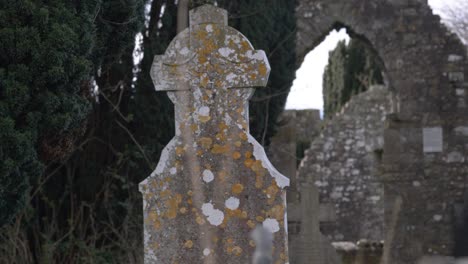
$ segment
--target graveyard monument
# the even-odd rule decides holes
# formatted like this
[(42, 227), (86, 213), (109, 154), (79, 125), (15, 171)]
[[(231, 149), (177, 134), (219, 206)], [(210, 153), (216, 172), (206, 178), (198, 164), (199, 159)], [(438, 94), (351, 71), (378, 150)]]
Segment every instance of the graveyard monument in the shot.
[(264, 51), (255, 50), (245, 36), (227, 25), (227, 11), (210, 5), (205, 5), (192, 10), (189, 15), (190, 25), (171, 42), (164, 55), (155, 56), (151, 72), (156, 91), (166, 91), (175, 106), (176, 134), (163, 151), (155, 171), (139, 185), (143, 196), (145, 263), (251, 263), (256, 246), (250, 235), (253, 229), (260, 225), (273, 234), (273, 263), (288, 263), (285, 189), (290, 180), (278, 172), (269, 161), (262, 146), (249, 134), (248, 101), (254, 91), (252, 87), (266, 86), (271, 68)]

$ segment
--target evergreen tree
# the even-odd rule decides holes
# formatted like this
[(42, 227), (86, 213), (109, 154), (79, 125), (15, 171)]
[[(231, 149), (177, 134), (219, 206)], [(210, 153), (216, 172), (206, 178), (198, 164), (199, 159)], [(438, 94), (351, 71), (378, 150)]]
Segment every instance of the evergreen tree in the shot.
[(174, 125), (174, 108), (172, 103), (165, 92), (156, 92), (150, 74), (152, 63), (155, 55), (163, 54), (172, 40), (176, 36), (177, 18), (177, 6), (173, 0), (154, 0), (152, 4), (148, 27), (143, 36), (143, 57), (140, 67), (134, 93), (134, 99), (131, 105), (132, 112), (134, 113), (135, 119), (132, 125), (132, 129), (135, 133), (136, 138), (141, 145), (143, 153), (136, 151), (135, 162), (138, 164), (135, 173), (139, 174), (135, 177), (140, 181), (150, 175), (156, 164), (159, 158), (160, 153), (163, 148), (175, 134)]
[(247, 0), (231, 1), (226, 0), (222, 1), (218, 1), (221, 7), (225, 7), (229, 11), (230, 17), (229, 22), (231, 26), (237, 29), (245, 35), (251, 42), (255, 49), (261, 49), (265, 51), (270, 62), (271, 70), (269, 81), (267, 87), (257, 89), (253, 97), (250, 102), (250, 123), (251, 133), (262, 145), (268, 145), (270, 137), (275, 134), (276, 130), (278, 117), (284, 109), (286, 99), (295, 76), (295, 1), (291, 0)]
[(339, 111), (344, 104), (349, 101), (351, 97), (368, 89), (370, 85), (383, 83), (382, 71), (376, 55), (359, 39), (351, 39), (348, 45), (345, 41), (340, 41), (335, 49), (329, 53), (329, 61), (324, 73), (323, 80), (324, 115), (328, 118), (332, 116), (335, 112)]
[(30, 186), (44, 171), (46, 163), (61, 159), (72, 150), (75, 141), (82, 133), (90, 106), (85, 97), (89, 93), (90, 61), (90, 53), (93, 46), (92, 33), (92, 8), (85, 3), (81, 2), (14, 0), (2, 0), (0, 7), (0, 80), (0, 224), (8, 222), (15, 213), (22, 209), (27, 201), (27, 191)]

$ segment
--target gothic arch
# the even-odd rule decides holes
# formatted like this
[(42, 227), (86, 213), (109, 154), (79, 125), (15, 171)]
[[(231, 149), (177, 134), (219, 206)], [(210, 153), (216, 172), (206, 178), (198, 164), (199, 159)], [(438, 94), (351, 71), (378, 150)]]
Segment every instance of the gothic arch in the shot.
[(385, 187), (385, 197), (386, 245), (387, 263), (405, 264), (414, 263), (423, 255), (453, 255), (458, 218), (456, 206), (467, 208), (463, 198), (468, 175), (468, 95), (468, 83), (464, 78), (468, 73), (468, 63), (466, 49), (454, 34), (450, 33), (440, 22), (440, 18), (433, 14), (426, 0), (299, 0), (296, 11), (297, 21), (297, 30), (296, 37), (298, 66), (302, 62), (306, 54), (322, 41), (325, 35), (333, 28), (340, 25), (347, 25), (356, 36), (364, 38), (371, 44), (383, 62), (387, 77), (395, 97), (394, 112), (387, 118), (384, 136), (384, 147), (383, 164)]

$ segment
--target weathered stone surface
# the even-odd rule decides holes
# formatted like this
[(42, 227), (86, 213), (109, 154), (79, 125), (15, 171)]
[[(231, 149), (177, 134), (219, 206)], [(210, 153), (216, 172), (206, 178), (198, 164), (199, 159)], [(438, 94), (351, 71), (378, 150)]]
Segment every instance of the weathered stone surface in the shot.
[[(300, 234), (300, 226), (302, 215), (297, 178), (297, 170), (299, 161), (302, 159), (304, 152), (310, 145), (313, 139), (319, 135), (322, 123), (319, 110), (309, 109), (307, 110), (286, 110), (280, 117), (278, 121), (279, 127), (268, 148), (267, 153), (273, 165), (282, 173), (289, 178), (291, 182), (287, 194), (288, 230), (289, 249), (290, 263), (299, 263), (302, 250), (309, 251), (316, 251), (325, 252), (324, 248), (316, 249), (308, 249), (302, 246)], [(308, 203), (312, 213), (319, 209), (312, 203)], [(333, 250), (329, 245), (328, 249)], [(308, 260), (314, 262), (314, 259)]]
[(155, 57), (151, 74), (157, 91), (166, 91), (175, 105), (176, 135), (162, 152), (157, 168), (140, 186), (144, 201), (145, 249), (145, 263), (251, 263), (255, 245), (249, 235), (256, 225), (262, 225), (273, 233), (274, 263), (288, 263), (284, 186), (288, 186), (289, 180), (277, 171), (268, 160), (262, 147), (249, 133), (248, 123), (248, 100), (253, 92), (252, 86), (266, 86), (270, 68), (264, 52), (255, 50), (243, 35), (227, 25), (227, 12), (221, 9), (207, 5), (190, 11), (190, 27), (181, 33), (172, 41), (164, 55)]
[[(383, 133), (385, 122), (385, 118), (390, 109), (389, 94), (386, 88), (382, 86), (374, 86), (368, 91), (353, 97), (339, 113), (326, 123), (319, 137), (313, 141), (304, 158), (299, 169), (298, 177), (302, 183), (301, 198), (307, 192), (318, 193), (320, 205), (333, 213), (328, 212), (329, 217), (322, 219), (319, 229), (332, 241), (356, 241), (364, 239), (379, 241), (384, 239), (384, 210), (383, 183), (379, 173), (383, 144)], [(315, 185), (313, 189), (304, 188), (311, 183)], [(309, 222), (304, 222), (302, 226), (311, 224)], [(308, 201), (300, 201), (308, 204)]]
[[(453, 212), (459, 207), (468, 213), (468, 205), (465, 198), (466, 195), (468, 160), (461, 157), (468, 157), (468, 141), (463, 128), (468, 126), (467, 104), (468, 100), (468, 87), (465, 76), (468, 76), (468, 64), (466, 47), (440, 23), (440, 17), (433, 15), (427, 1), (415, 0), (391, 0), (373, 1), (351, 0), (300, 0), (296, 9), (297, 25), (297, 46), (298, 64), (308, 52), (313, 49), (334, 26), (344, 24), (355, 37), (364, 39), (378, 54), (384, 66), (389, 89), (392, 93), (392, 114), (386, 119), (382, 165), (385, 198), (385, 227), (386, 239), (383, 263), (400, 264), (415, 264), (420, 257), (433, 254), (450, 255), (456, 250), (455, 244), (463, 244), (464, 238), (459, 234), (468, 229), (458, 227), (454, 224), (457, 220)], [(442, 131), (443, 148), (441, 152), (424, 152), (424, 143), (423, 128), (440, 127)]]

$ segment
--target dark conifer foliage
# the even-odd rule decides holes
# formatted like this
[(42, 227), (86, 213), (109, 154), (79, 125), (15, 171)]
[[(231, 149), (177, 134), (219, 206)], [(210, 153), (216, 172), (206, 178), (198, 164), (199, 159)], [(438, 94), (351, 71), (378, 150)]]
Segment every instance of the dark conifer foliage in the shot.
[(368, 89), (370, 85), (377, 84), (383, 84), (383, 80), (382, 71), (377, 57), (366, 45), (363, 41), (353, 37), (347, 45), (344, 41), (340, 41), (335, 49), (329, 53), (329, 61), (324, 73), (323, 78), (324, 116), (328, 118), (333, 116), (335, 112), (339, 111), (344, 104), (349, 101), (351, 97)]
[(82, 134), (86, 118), (90, 109), (90, 105), (86, 98), (89, 92), (91, 64), (90, 55), (93, 44), (93, 8), (84, 1), (73, 2), (59, 1), (2, 0), (0, 6), (0, 100), (0, 224), (5, 223), (27, 203), (27, 191), (30, 186), (44, 171), (45, 165), (50, 162), (60, 160), (72, 150), (75, 140)]
[(150, 76), (150, 71), (154, 56), (158, 54), (163, 54), (172, 40), (176, 36), (177, 18), (177, 6), (173, 0), (153, 0), (148, 27), (143, 33), (143, 58), (140, 65), (134, 92), (134, 99), (130, 106), (135, 118), (132, 127), (136, 137), (142, 147), (142, 151), (136, 151), (135, 161), (138, 165), (135, 172), (139, 175), (134, 176), (140, 181), (146, 178), (152, 171), (155, 167), (162, 149), (170, 140), (175, 135), (174, 126), (174, 113), (173, 105), (165, 92), (156, 92)]
[(276, 131), (277, 121), (278, 117), (284, 109), (286, 99), (295, 76), (295, 0), (244, 0), (234, 1), (224, 0), (219, 2), (220, 7), (224, 7), (229, 11), (230, 17), (229, 22), (231, 26), (242, 32), (251, 42), (255, 49), (261, 49), (265, 51), (267, 55), (272, 69), (267, 87), (257, 89), (250, 103), (250, 123), (251, 133), (262, 145), (269, 145), (269, 139)]

